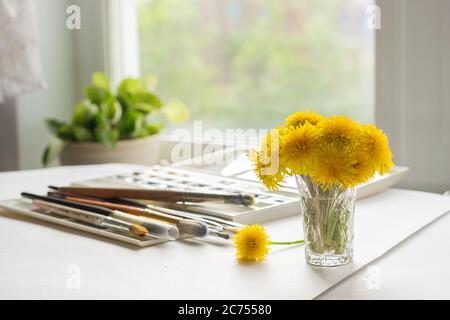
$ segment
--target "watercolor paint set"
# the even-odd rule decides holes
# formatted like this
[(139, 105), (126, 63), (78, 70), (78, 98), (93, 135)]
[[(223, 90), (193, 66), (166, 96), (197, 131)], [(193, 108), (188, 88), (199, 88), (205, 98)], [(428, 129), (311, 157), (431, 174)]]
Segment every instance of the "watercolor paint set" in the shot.
[(139, 188), (151, 190), (167, 190), (204, 193), (248, 194), (254, 196), (254, 203), (247, 205), (228, 203), (223, 203), (215, 201), (205, 201), (193, 203), (167, 202), (152, 202), (159, 206), (178, 210), (187, 211), (197, 214), (216, 217), (222, 219), (246, 224), (253, 223), (258, 223), (291, 215), (298, 212), (298, 196), (293, 189), (284, 189), (279, 193), (271, 193), (260, 183), (232, 177), (228, 177), (189, 169), (184, 169), (173, 166), (166, 166), (156, 165), (135, 172), (110, 176), (76, 183), (75, 186), (92, 187), (118, 187)]

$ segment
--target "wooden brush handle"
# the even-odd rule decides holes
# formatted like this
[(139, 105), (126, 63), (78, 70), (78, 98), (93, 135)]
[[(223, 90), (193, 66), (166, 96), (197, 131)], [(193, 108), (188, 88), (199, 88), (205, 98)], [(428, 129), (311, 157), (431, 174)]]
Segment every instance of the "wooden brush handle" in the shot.
[(235, 234), (241, 230), (240, 228), (236, 227), (228, 226), (224, 226), (224, 230), (229, 232)]
[(238, 194), (215, 194), (211, 193), (189, 192), (166, 190), (133, 189), (125, 188), (101, 188), (79, 187), (61, 187), (57, 189), (59, 192), (75, 194), (81, 196), (87, 196), (101, 198), (125, 198), (147, 200), (153, 200), (165, 202), (178, 202), (176, 201), (189, 202), (218, 201), (228, 203), (251, 205), (254, 201), (254, 197), (252, 195)]

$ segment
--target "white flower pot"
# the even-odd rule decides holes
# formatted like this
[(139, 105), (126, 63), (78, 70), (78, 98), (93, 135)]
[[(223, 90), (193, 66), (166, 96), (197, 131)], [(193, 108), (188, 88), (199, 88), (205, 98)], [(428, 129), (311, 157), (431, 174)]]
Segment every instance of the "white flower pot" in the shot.
[(81, 165), (90, 164), (113, 163), (125, 163), (151, 165), (159, 162), (160, 152), (160, 140), (159, 135), (153, 135), (148, 137), (142, 138), (118, 141), (115, 148), (108, 148), (100, 143), (94, 142), (80, 142), (66, 143), (60, 155), (60, 161), (61, 165)]

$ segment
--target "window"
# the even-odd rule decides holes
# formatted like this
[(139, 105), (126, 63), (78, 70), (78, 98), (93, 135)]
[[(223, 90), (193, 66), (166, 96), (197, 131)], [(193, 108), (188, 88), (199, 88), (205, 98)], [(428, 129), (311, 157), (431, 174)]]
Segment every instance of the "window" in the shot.
[(139, 0), (137, 4), (138, 12), (141, 75), (154, 74), (158, 79), (157, 90), (167, 100), (177, 96), (191, 108), (191, 120), (204, 120), (204, 127), (227, 128), (267, 128), (280, 124), (289, 113), (306, 109), (313, 109), (328, 115), (337, 113), (349, 115), (360, 121), (372, 121), (374, 104), (374, 31), (366, 27), (367, 7), (372, 4), (370, 0), (154, 0)]

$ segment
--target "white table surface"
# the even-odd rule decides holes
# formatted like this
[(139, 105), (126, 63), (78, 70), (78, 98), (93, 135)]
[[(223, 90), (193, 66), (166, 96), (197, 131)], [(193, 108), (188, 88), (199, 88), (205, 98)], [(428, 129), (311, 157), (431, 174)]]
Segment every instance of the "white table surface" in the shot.
[[(206, 239), (167, 243), (162, 245), (139, 249), (43, 222), (39, 222), (1, 211), (0, 216), (0, 298), (32, 298), (149, 298), (212, 299), (216, 298), (279, 299), (297, 299), (296, 293), (302, 285), (295, 278), (297, 266), (304, 265), (303, 247), (277, 248), (264, 264), (238, 265), (233, 258), (234, 251), (228, 242), (220, 239)], [(320, 295), (319, 299), (449, 299), (450, 273), (448, 266), (450, 262), (450, 232), (450, 214), (445, 214), (395, 247), (391, 250)], [(61, 185), (78, 180), (97, 177), (139, 167), (115, 165), (82, 167), (65, 167), (28, 171), (0, 173), (0, 200), (18, 197), (21, 191), (44, 193), (48, 184)], [(298, 216), (267, 223), (270, 232), (279, 236), (282, 230), (288, 229), (295, 234), (296, 228), (301, 229), (301, 221)], [(411, 191), (389, 190), (377, 197), (409, 198), (416, 201), (423, 194)], [(367, 199), (362, 206), (372, 205)], [(384, 237), (381, 229), (379, 237)]]

